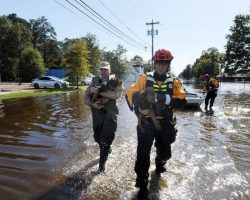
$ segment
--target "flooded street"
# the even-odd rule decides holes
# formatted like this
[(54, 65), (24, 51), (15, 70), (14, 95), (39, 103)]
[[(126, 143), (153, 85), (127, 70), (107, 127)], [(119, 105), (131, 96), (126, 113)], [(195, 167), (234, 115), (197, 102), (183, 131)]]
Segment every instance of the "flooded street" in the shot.
[[(136, 177), (133, 170), (136, 156), (137, 137), (135, 129), (137, 120), (135, 116), (128, 108), (124, 98), (118, 101), (120, 113), (118, 120), (118, 130), (112, 147), (112, 151), (107, 162), (105, 175), (97, 175), (98, 163), (98, 147), (94, 142), (93, 137), (91, 113), (89, 109), (83, 102), (83, 91), (73, 93), (0, 102), (0, 200), (33, 199), (71, 199), (94, 200), (100, 199), (111, 200), (118, 200), (135, 199), (138, 190), (134, 187)], [(159, 178), (154, 175), (155, 164), (154, 166), (155, 148), (152, 148), (150, 173), (151, 178), (149, 186), (151, 199), (158, 200), (172, 199), (176, 200), (185, 199), (250, 199), (250, 84), (234, 83), (222, 83), (215, 102), (213, 115), (207, 115), (200, 109), (186, 109), (176, 111), (177, 119), (178, 136), (176, 141), (172, 146), (172, 159), (166, 164), (167, 172)], [(191, 85), (185, 85), (189, 92), (200, 92), (199, 87)], [(203, 103), (200, 108), (205, 108)]]

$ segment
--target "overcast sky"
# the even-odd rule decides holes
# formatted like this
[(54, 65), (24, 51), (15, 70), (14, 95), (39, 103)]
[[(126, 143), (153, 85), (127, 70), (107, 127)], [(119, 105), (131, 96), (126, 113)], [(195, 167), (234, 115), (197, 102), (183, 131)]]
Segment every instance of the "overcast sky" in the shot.
[[(161, 48), (169, 49), (175, 57), (172, 63), (172, 69), (174, 73), (178, 74), (189, 64), (193, 64), (196, 59), (201, 55), (202, 51), (214, 46), (221, 52), (225, 51), (226, 40), (225, 36), (230, 33), (229, 30), (233, 23), (235, 16), (239, 14), (249, 14), (250, 10), (250, 0), (87, 0), (83, 1), (113, 25), (128, 36), (133, 39), (132, 45), (123, 41), (102, 28), (64, 0), (0, 0), (0, 15), (6, 15), (15, 12), (18, 16), (27, 20), (36, 19), (41, 16), (45, 16), (56, 30), (58, 40), (62, 40), (65, 38), (72, 38), (85, 36), (88, 32), (96, 35), (101, 48), (106, 47), (108, 51), (115, 49), (118, 43), (122, 44), (127, 50), (127, 57), (130, 58), (137, 54), (147, 60), (151, 58), (151, 37), (147, 35), (147, 30), (152, 27), (146, 26), (146, 22), (157, 21), (161, 23), (154, 27), (159, 30), (159, 35), (155, 36), (154, 45), (154, 50)], [(94, 18), (93, 16), (77, 4), (75, 0), (67, 0), (82, 9), (83, 12)], [(133, 47), (138, 43), (149, 47), (146, 52), (141, 45), (139, 48)], [(62, 7), (57, 2), (63, 5)]]

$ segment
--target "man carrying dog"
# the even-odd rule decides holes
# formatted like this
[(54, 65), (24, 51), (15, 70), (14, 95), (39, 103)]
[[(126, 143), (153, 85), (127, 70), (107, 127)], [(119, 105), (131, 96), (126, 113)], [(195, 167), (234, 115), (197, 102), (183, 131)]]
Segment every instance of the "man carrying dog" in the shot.
[[(100, 150), (99, 173), (105, 172), (105, 165), (108, 155), (110, 151), (110, 147), (114, 139), (117, 126), (117, 121), (118, 109), (116, 104), (116, 100), (120, 98), (122, 94), (123, 90), (123, 86), (121, 82), (118, 86), (107, 91), (100, 91), (101, 85), (106, 83), (112, 79), (110, 75), (111, 71), (110, 64), (107, 62), (100, 62), (100, 78), (99, 76), (92, 78), (92, 82), (88, 88), (85, 93), (84, 99), (85, 103), (91, 107), (93, 124), (94, 137), (95, 141), (99, 144)], [(106, 101), (103, 104), (102, 101), (91, 101), (91, 97), (95, 95), (97, 92), (99, 97), (100, 96), (104, 98), (108, 98), (108, 101)]]
[(183, 91), (181, 82), (177, 78), (173, 78), (169, 72), (170, 70), (170, 65), (173, 57), (170, 51), (161, 48), (160, 50), (156, 51), (153, 57), (155, 68), (155, 72), (149, 72), (143, 75), (128, 89), (126, 97), (131, 110), (133, 110), (133, 105), (132, 100), (135, 93), (142, 91), (147, 87), (153, 87), (154, 90), (157, 96), (157, 101), (153, 108), (156, 117), (160, 123), (161, 129), (157, 130), (152, 120), (148, 116), (148, 110), (139, 109), (143, 116), (143, 119), (141, 125), (144, 131), (143, 133), (137, 126), (137, 136), (138, 138), (137, 155), (135, 166), (135, 170), (137, 177), (135, 186), (140, 189), (138, 196), (144, 198), (149, 193), (147, 188), (149, 175), (148, 171), (150, 164), (150, 153), (153, 142), (155, 139), (156, 155), (155, 162), (156, 166), (155, 173), (158, 175), (166, 171), (165, 165), (167, 160), (171, 158), (171, 145), (175, 140), (177, 130), (174, 128), (175, 122), (175, 118), (173, 115), (173, 108), (184, 105), (186, 102), (186, 96), (184, 91)]

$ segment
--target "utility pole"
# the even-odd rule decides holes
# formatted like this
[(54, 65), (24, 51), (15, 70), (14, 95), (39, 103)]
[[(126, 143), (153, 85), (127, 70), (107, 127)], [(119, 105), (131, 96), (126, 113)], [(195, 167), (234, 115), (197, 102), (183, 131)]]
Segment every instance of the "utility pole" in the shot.
[(159, 24), (159, 20), (158, 22), (154, 22), (152, 19), (152, 22), (146, 23), (146, 25), (151, 25), (151, 30), (149, 30), (148, 29), (147, 34), (152, 36), (152, 59), (151, 57), (152, 61), (152, 67), (151, 65), (152, 69), (150, 70), (153, 70), (154, 66), (153, 60), (154, 48), (154, 35), (158, 35), (158, 30), (156, 30), (158, 29), (154, 30), (154, 25)]

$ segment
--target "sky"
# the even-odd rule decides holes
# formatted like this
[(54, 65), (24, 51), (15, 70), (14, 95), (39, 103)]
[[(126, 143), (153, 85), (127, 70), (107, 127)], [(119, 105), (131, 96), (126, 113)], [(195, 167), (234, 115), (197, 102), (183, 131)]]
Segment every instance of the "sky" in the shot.
[[(57, 34), (57, 39), (60, 41), (66, 38), (73, 38), (86, 36), (88, 32), (96, 35), (99, 43), (100, 48), (112, 51), (120, 44), (127, 49), (127, 58), (130, 59), (136, 55), (140, 56), (147, 60), (151, 59), (151, 36), (147, 36), (147, 30), (151, 29), (151, 26), (145, 24), (148, 22), (160, 22), (153, 27), (158, 30), (158, 35), (154, 35), (154, 51), (162, 48), (170, 50), (174, 57), (171, 65), (173, 71), (177, 76), (189, 64), (193, 64), (197, 58), (199, 58), (203, 51), (211, 47), (215, 47), (221, 52), (225, 52), (226, 39), (226, 35), (230, 33), (230, 28), (236, 15), (241, 14), (250, 14), (250, 0), (82, 0), (96, 12), (123, 33), (133, 40), (132, 42), (125, 42), (100, 26), (70, 4), (65, 0), (0, 0), (0, 15), (7, 15), (15, 12), (17, 16), (27, 20), (34, 19), (45, 16), (54, 28)], [(67, 0), (95, 19), (97, 19), (76, 2), (81, 0)], [(146, 52), (144, 46), (147, 46)], [(104, 24), (97, 20), (102, 25)]]

